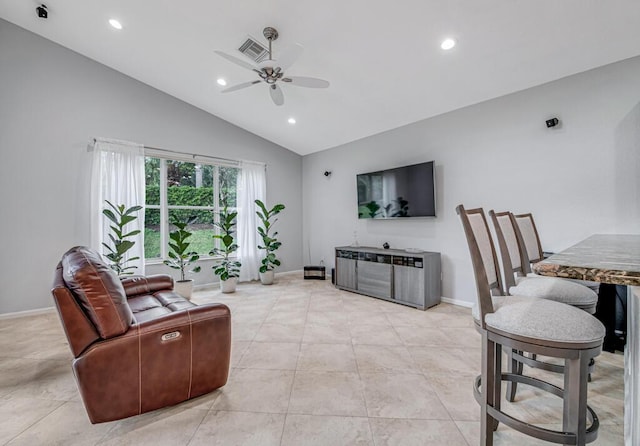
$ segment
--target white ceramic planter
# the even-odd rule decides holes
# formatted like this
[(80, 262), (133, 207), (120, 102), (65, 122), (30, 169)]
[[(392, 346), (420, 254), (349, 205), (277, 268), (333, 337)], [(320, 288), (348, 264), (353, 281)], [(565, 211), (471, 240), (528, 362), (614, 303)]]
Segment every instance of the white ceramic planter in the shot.
[(238, 279), (237, 277), (233, 277), (226, 280), (222, 280), (220, 281), (220, 285), (222, 293), (231, 293), (235, 292), (237, 284)]
[(189, 300), (191, 299), (193, 287), (193, 279), (188, 279), (183, 281), (181, 280), (175, 281), (174, 286), (174, 291), (185, 298)]
[(269, 270), (264, 273), (260, 272), (259, 274), (260, 280), (263, 285), (269, 285), (273, 284), (274, 280), (274, 270)]

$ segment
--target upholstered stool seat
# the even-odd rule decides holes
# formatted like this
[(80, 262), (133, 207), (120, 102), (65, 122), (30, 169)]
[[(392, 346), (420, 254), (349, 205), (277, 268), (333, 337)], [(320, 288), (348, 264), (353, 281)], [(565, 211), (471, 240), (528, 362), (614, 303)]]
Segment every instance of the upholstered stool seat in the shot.
[(530, 297), (541, 297), (574, 306), (591, 314), (595, 314), (598, 297), (596, 293), (591, 289), (578, 283), (551, 277), (516, 277), (516, 285), (509, 288), (509, 294)]
[(508, 305), (502, 305), (492, 313), (486, 314), (485, 321), (487, 328), (498, 333), (507, 334), (524, 338), (528, 338), (528, 342), (538, 343), (553, 347), (558, 345), (575, 344), (573, 347), (589, 348), (601, 344), (605, 333), (603, 325), (595, 318), (580, 309), (561, 303), (545, 299), (527, 298), (522, 298)]

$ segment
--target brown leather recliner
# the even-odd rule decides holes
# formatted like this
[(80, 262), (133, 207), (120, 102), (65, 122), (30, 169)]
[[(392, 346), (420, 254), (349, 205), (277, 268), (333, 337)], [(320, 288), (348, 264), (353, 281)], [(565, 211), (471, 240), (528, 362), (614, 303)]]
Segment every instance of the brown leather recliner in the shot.
[(231, 341), (231, 323), (229, 308), (222, 304), (196, 305), (173, 292), (173, 279), (166, 275), (120, 279), (101, 259), (98, 253), (86, 247), (75, 247), (65, 253), (57, 268), (52, 292), (74, 357), (73, 369), (84, 404), (91, 422), (97, 423), (121, 419), (178, 403), (209, 392), (226, 384), (229, 368)]

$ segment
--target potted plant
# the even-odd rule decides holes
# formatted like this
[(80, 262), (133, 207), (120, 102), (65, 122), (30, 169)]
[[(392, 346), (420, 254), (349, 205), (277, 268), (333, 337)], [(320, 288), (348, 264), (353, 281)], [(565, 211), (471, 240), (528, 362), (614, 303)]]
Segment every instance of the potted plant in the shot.
[(265, 255), (261, 262), (259, 270), (261, 283), (265, 285), (272, 285), (274, 278), (274, 268), (282, 263), (276, 258), (275, 251), (282, 245), (276, 238), (278, 232), (270, 233), (277, 220), (272, 218), (286, 208), (283, 204), (276, 204), (271, 209), (267, 209), (264, 203), (260, 200), (255, 200), (255, 204), (260, 208), (256, 213), (261, 221), (262, 225), (256, 229), (262, 239), (262, 244), (257, 247), (265, 251)]
[(219, 222), (214, 222), (214, 226), (221, 230), (219, 234), (214, 235), (214, 238), (220, 240), (220, 247), (215, 247), (209, 254), (221, 257), (213, 267), (215, 275), (220, 276), (221, 289), (223, 293), (231, 293), (235, 292), (240, 271), (241, 262), (230, 256), (238, 249), (238, 245), (234, 242), (234, 229), (236, 225), (235, 220), (238, 212), (229, 212), (226, 198), (222, 198), (221, 201), (223, 207), (219, 215)]
[(111, 209), (105, 208), (101, 213), (113, 223), (110, 227), (112, 233), (108, 234), (113, 246), (103, 242), (102, 244), (106, 249), (105, 257), (111, 262), (110, 266), (119, 276), (132, 275), (136, 266), (125, 266), (129, 262), (141, 258), (137, 256), (125, 260), (124, 257), (126, 252), (130, 250), (136, 243), (130, 238), (140, 233), (140, 230), (131, 231), (127, 233), (123, 228), (128, 224), (136, 220), (137, 216), (133, 214), (142, 209), (142, 206), (135, 206), (125, 209), (125, 205), (114, 206), (110, 201), (104, 200)]
[(170, 241), (169, 244), (170, 250), (168, 254), (169, 258), (164, 260), (163, 263), (171, 268), (180, 270), (180, 280), (176, 281), (174, 290), (187, 299), (191, 299), (193, 287), (193, 279), (186, 279), (187, 273), (200, 273), (201, 267), (197, 266), (187, 271), (187, 267), (199, 260), (199, 255), (195, 252), (189, 251), (190, 243), (189, 239), (192, 233), (187, 230), (188, 222), (182, 222), (176, 219), (172, 223), (177, 229), (169, 234)]

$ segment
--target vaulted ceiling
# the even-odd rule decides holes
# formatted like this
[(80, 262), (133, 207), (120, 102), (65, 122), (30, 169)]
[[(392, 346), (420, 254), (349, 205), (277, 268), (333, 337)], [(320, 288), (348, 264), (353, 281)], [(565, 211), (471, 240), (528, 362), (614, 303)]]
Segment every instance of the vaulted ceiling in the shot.
[[(34, 0), (0, 0), (0, 17), (95, 60), (302, 155), (312, 153), (479, 102), (640, 54), (640, 0), (587, 1), (583, 0), (404, 0), (395, 2), (376, 0), (247, 0), (231, 2), (204, 0), (113, 0), (104, 2), (81, 0), (47, 0), (49, 19), (38, 19)], [(285, 105), (274, 106), (264, 83), (223, 95), (216, 79), (223, 78), (231, 85), (257, 79), (257, 74), (235, 65), (213, 53), (216, 49), (249, 61), (237, 49), (249, 35), (267, 43), (261, 33), (265, 26), (277, 27), (279, 38), (273, 44), (275, 58), (295, 42), (304, 46), (304, 52), (285, 74), (293, 76), (311, 76), (330, 80), (329, 89), (312, 89), (283, 84)], [(458, 43), (449, 51), (442, 50), (439, 43), (448, 36)], [(117, 31), (107, 23), (112, 17), (121, 21), (123, 28)], [(291, 116), (297, 121), (294, 126), (286, 122)]]

